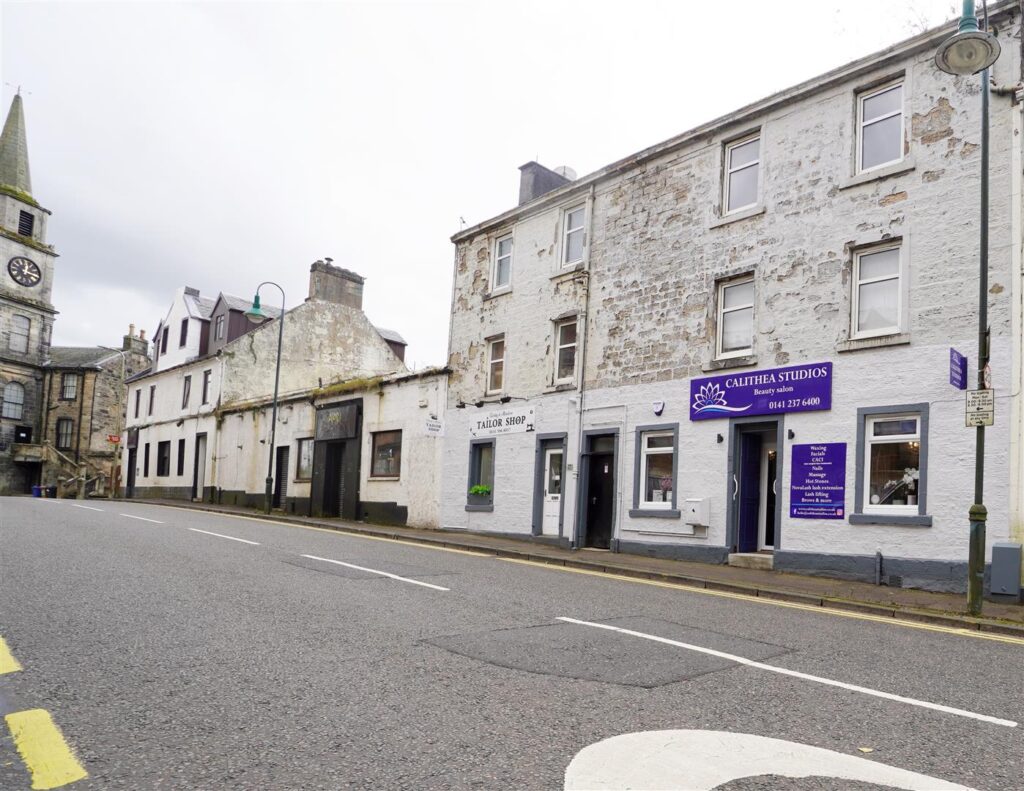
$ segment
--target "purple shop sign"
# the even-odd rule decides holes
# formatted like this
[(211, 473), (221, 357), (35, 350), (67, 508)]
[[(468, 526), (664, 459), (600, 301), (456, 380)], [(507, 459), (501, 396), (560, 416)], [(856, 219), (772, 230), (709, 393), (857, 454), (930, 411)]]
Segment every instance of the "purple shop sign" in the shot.
[(832, 362), (825, 362), (757, 371), (739, 372), (713, 377), (692, 379), (690, 386), (690, 419), (694, 421), (742, 416), (763, 415), (808, 411), (827, 410), (831, 409)]
[(951, 385), (958, 389), (963, 390), (967, 389), (967, 357), (959, 353), (958, 351), (951, 347), (950, 350), (950, 371), (949, 380)]
[(790, 500), (790, 517), (810, 519), (844, 519), (845, 512), (846, 443), (793, 444), (792, 453)]

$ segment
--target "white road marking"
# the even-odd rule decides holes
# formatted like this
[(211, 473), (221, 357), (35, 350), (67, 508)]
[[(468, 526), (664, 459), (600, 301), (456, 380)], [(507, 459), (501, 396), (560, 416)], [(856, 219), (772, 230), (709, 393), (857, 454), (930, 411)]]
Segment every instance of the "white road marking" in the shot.
[(143, 521), (159, 524), (164, 524), (164, 522), (143, 517), (127, 514), (118, 514), (121, 516), (138, 520)]
[(338, 565), (379, 575), (392, 579), (409, 583), (441, 591), (448, 591), (451, 589), (444, 587), (403, 577), (390, 573), (340, 561), (311, 555), (302, 555), (302, 557)]
[(195, 528), (187, 528), (192, 531), (205, 534), (252, 545), (261, 545), (257, 542), (225, 535), (213, 532), (202, 530)]
[(564, 788), (568, 791), (635, 788), (685, 788), (694, 791), (708, 791), (733, 780), (764, 775), (777, 775), (793, 778), (818, 777), (857, 781), (910, 791), (973, 791), (964, 786), (860, 757), (790, 741), (749, 734), (699, 730), (670, 730), (630, 733), (609, 738), (583, 748), (571, 761), (565, 773)]
[(74, 503), (71, 503), (72, 506), (84, 509), (102, 512), (105, 509), (101, 509), (93, 507), (78, 504)]
[(901, 696), (780, 667), (769, 665), (740, 656), (723, 652), (708, 648), (606, 624), (591, 622), (565, 617), (557, 617), (561, 621), (615, 632), (678, 647), (721, 658), (747, 666), (822, 684), (853, 691), (872, 696), (1008, 727), (1017, 727), (1017, 722), (972, 712), (965, 710)]

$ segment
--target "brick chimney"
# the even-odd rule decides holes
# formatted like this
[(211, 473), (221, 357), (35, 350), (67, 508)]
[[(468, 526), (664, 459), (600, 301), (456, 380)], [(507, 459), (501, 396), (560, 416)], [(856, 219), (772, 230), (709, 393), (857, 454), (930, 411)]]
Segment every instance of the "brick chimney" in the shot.
[(362, 310), (362, 302), (364, 278), (356, 273), (332, 264), (329, 257), (326, 261), (320, 260), (311, 265), (309, 285), (309, 299), (336, 303)]
[(573, 181), (576, 174), (568, 168), (560, 168), (554, 171), (534, 161), (530, 161), (519, 168), (521, 172), (519, 200), (520, 206)]

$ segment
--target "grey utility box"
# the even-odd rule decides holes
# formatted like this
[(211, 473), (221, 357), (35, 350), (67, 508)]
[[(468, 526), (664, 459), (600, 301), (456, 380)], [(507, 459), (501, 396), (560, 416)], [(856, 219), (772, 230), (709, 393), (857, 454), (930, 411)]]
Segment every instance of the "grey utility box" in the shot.
[(1017, 543), (1003, 542), (993, 543), (992, 554), (990, 584), (990, 594), (1003, 600), (1020, 601), (1021, 583), (1022, 545)]

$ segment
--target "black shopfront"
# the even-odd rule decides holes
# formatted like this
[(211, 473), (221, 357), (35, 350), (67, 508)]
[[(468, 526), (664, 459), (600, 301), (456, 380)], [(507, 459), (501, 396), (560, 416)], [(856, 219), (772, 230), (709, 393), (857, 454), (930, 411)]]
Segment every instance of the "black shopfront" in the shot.
[(359, 518), (361, 434), (362, 422), (362, 399), (356, 399), (338, 404), (334, 404), (317, 409), (315, 423), (311, 502), (312, 515), (322, 517), (338, 517), (355, 520)]

